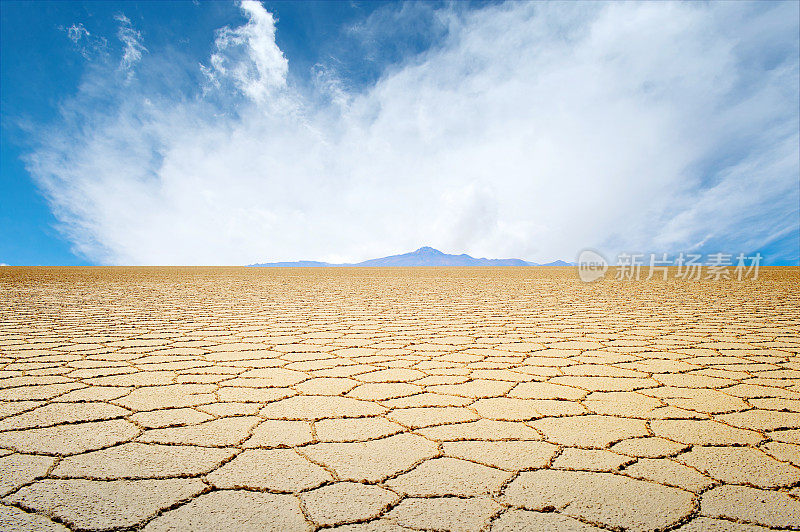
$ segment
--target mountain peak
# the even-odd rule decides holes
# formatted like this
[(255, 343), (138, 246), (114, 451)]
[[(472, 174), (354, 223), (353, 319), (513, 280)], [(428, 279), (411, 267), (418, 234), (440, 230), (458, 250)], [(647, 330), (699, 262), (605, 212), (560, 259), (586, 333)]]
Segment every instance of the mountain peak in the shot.
[(440, 251), (436, 249), (429, 246), (423, 246), (418, 249), (413, 253), (418, 254), (433, 254), (442, 255), (444, 254)]
[[(521, 259), (497, 259), (475, 258), (463, 253), (459, 255), (447, 254), (429, 246), (423, 246), (412, 252), (408, 253), (367, 260), (357, 263), (335, 264), (312, 261), (286, 262), (255, 264), (251, 266), (284, 267), (328, 267), (332, 266), (345, 267), (417, 267), (421, 266), (428, 267), (454, 266), (458, 267), (471, 266), (539, 266), (539, 264), (528, 262)], [(570, 264), (562, 261), (543, 265), (565, 266)]]

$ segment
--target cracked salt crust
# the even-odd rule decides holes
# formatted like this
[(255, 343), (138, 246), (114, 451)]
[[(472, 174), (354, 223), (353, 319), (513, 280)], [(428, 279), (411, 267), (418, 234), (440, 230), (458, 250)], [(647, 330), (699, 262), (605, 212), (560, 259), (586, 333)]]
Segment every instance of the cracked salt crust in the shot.
[(0, 525), (3, 530), (342, 530), (604, 530), (755, 531), (800, 528), (800, 293), (797, 268), (765, 268), (758, 282), (578, 282), (573, 269), (469, 269), (325, 270), (145, 268), (4, 269), (0, 274)]

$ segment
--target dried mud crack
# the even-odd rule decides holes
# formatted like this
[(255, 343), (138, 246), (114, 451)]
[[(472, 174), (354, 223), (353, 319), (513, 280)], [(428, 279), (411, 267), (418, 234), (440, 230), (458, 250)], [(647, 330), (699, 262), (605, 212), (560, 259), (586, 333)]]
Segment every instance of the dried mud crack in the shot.
[(800, 530), (800, 269), (765, 268), (756, 282), (653, 281), (581, 283), (570, 268), (314, 269), (186, 268), (3, 268), (0, 272), (0, 530), (584, 530), (723, 531)]

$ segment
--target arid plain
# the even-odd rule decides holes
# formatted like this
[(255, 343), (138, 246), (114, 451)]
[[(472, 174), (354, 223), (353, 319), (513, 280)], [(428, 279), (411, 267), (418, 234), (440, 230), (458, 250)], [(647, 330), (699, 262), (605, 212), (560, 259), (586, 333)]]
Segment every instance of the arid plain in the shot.
[(0, 530), (367, 530), (610, 530), (751, 531), (800, 528), (800, 269), (762, 268), (758, 281), (580, 281), (574, 268), (304, 269), (212, 268), (1, 268), (0, 278)]

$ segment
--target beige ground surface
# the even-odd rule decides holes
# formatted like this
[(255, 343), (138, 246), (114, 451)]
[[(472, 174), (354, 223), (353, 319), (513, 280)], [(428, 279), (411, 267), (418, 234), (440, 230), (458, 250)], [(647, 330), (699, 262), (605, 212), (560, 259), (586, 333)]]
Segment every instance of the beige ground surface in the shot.
[(765, 269), (757, 282), (579, 282), (573, 269), (345, 269), (341, 270), (211, 269), (0, 269), (0, 530), (126, 529), (163, 530), (407, 530), (733, 530), (800, 529), (800, 293), (797, 269)]

